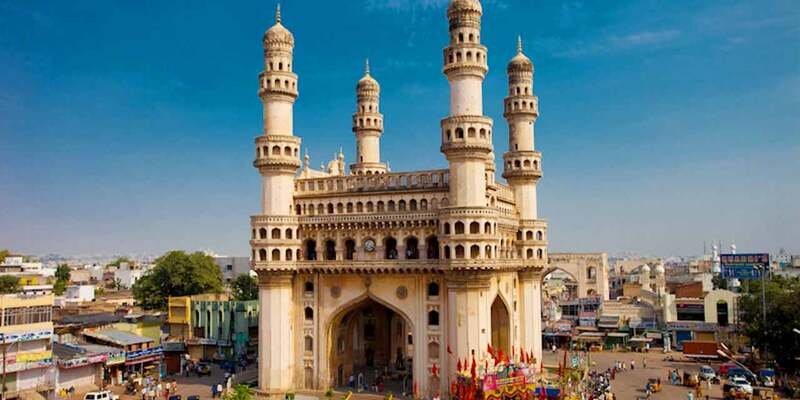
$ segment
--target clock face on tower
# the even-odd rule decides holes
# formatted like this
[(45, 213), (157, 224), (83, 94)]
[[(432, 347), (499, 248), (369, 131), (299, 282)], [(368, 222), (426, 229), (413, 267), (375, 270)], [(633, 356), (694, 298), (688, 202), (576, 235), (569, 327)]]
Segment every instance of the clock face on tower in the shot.
[(364, 247), (367, 252), (373, 252), (375, 249), (375, 244), (374, 240), (370, 239), (367, 239), (364, 243)]

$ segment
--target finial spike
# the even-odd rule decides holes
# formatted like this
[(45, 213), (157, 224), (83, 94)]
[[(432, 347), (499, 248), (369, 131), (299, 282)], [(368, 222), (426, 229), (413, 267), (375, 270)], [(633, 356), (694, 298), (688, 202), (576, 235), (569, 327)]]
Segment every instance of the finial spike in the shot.
[(281, 23), (280, 3), (281, 2), (277, 2), (276, 9), (275, 17), (276, 23)]
[(517, 47), (518, 53), (522, 53), (522, 39), (521, 35), (518, 35)]
[(370, 67), (369, 60), (370, 59), (366, 58), (365, 63), (365, 72), (368, 76), (370, 73)]

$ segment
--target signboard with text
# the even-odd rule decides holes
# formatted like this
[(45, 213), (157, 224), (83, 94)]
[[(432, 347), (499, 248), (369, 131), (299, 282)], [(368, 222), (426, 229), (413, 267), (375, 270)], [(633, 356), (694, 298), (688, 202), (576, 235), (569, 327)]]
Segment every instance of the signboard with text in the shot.
[(724, 254), (720, 255), (720, 262), (722, 269), (722, 276), (726, 278), (749, 279), (759, 279), (761, 276), (761, 269), (769, 266), (769, 253), (750, 253), (748, 254)]

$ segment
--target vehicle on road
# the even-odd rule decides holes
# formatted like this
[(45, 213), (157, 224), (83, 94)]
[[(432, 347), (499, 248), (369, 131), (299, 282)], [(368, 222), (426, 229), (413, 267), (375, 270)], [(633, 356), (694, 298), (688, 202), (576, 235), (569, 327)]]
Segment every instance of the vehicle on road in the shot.
[(759, 380), (762, 386), (769, 387), (774, 387), (774, 381), (775, 373), (773, 369), (769, 368), (764, 368), (759, 371)]
[(196, 365), (196, 372), (198, 376), (207, 375), (205, 376), (210, 376), (211, 374), (211, 368), (209, 364), (207, 363), (201, 362)]
[(699, 376), (701, 380), (712, 380), (712, 381), (716, 379), (716, 373), (713, 368), (707, 365), (704, 365), (700, 367), (700, 369)]
[(683, 349), (683, 355), (688, 358), (705, 359), (715, 359), (719, 358), (719, 354), (717, 352), (719, 348), (717, 342), (713, 341), (682, 341)]
[(119, 396), (118, 396), (107, 390), (99, 391), (89, 392), (84, 395), (83, 400), (119, 400)]
[(749, 394), (753, 394), (753, 388), (749, 382), (743, 377), (737, 376), (730, 379), (728, 383), (729, 385), (740, 388), (744, 391)]

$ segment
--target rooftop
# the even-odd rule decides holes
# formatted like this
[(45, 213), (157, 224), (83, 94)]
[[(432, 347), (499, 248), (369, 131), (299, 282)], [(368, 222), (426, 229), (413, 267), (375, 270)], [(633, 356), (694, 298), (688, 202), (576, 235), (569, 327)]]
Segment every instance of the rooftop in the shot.
[(103, 331), (89, 332), (83, 332), (84, 336), (94, 338), (103, 341), (113, 343), (118, 345), (125, 346), (143, 343), (153, 342), (153, 339), (134, 334), (129, 332), (116, 330), (101, 330)]

